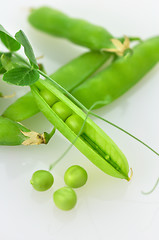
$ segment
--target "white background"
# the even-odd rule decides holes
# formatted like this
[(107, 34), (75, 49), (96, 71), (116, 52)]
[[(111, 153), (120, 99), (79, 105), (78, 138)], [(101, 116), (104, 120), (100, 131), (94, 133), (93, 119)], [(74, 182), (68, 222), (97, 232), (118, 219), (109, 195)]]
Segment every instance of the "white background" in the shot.
[[(106, 175), (98, 169), (74, 147), (53, 171), (55, 182), (53, 188), (47, 192), (41, 193), (34, 191), (29, 183), (32, 173), (38, 169), (48, 169), (49, 164), (56, 160), (65, 149), (69, 146), (69, 142), (59, 133), (45, 146), (25, 147), (21, 146), (13, 147), (0, 147), (0, 234), (0, 240), (26, 240), (31, 239), (46, 240), (87, 240), (106, 239), (111, 240), (120, 239), (124, 240), (153, 239), (159, 239), (158, 227), (159, 215), (159, 193), (158, 189), (150, 195), (146, 196), (141, 194), (142, 190), (147, 191), (151, 189), (159, 175), (159, 158), (134, 140), (103, 122), (96, 120), (99, 125), (108, 133), (124, 152), (134, 172), (133, 178), (130, 183)], [(34, 48), (36, 56), (44, 55), (43, 62), (48, 73), (52, 73), (59, 67), (85, 51), (85, 49), (75, 46), (67, 41), (51, 37), (32, 29), (27, 22), (28, 8), (44, 5), (49, 5), (65, 12), (71, 16), (82, 18), (105, 27), (115, 36), (128, 35), (140, 36), (144, 39), (159, 34), (159, 17), (158, 13), (159, 5), (158, 0), (135, 0), (131, 1), (125, 0), (97, 1), (87, 0), (83, 1), (67, 0), (56, 0), (52, 1), (46, 0), (26, 0), (6, 0), (1, 2), (0, 23), (13, 34), (20, 29), (23, 29), (29, 38)], [(159, 64), (134, 87), (128, 92), (110, 105), (101, 109), (96, 112), (124, 128), (143, 140), (159, 151), (159, 114), (158, 107), (159, 97), (158, 93), (159, 85)], [(79, 164), (87, 170), (89, 179), (85, 187), (77, 190), (78, 202), (75, 208), (67, 213), (56, 208), (52, 199), (53, 192), (58, 188), (64, 186), (63, 176), (66, 169), (73, 164)], [(37, 131), (51, 130), (51, 125), (42, 115), (39, 114), (24, 122), (25, 125)], [(29, 89), (10, 87), (1, 83), (1, 89), (7, 94), (16, 91), (17, 95), (14, 99), (1, 100), (1, 114), (7, 105)]]

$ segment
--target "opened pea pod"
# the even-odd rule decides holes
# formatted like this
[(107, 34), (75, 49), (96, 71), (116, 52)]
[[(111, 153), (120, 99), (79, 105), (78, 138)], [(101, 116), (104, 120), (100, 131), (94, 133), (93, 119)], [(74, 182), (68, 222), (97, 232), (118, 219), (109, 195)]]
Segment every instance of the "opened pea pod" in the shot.
[[(47, 80), (43, 81), (41, 80), (39, 85), (34, 84), (31, 88), (39, 108), (48, 119), (70, 142), (74, 142), (74, 141), (78, 134), (86, 117), (85, 113), (79, 108), (70, 100)], [(112, 176), (129, 180), (128, 174), (129, 172), (129, 167), (126, 158), (113, 141), (89, 118), (87, 118), (84, 128), (74, 144), (85, 156), (104, 172)], [(55, 100), (49, 105), (43, 97), (43, 90), (46, 89), (53, 94), (51, 98)]]
[[(51, 78), (39, 70), (32, 48), (28, 40), (23, 31), (19, 31), (15, 36), (18, 42), (24, 47), (25, 53), (29, 61), (27, 64), (28, 66), (13, 67), (12, 69), (7, 70), (3, 77), (3, 80), (10, 83), (23, 86), (27, 85), (31, 85), (31, 88), (39, 108), (53, 125), (71, 142), (75, 144), (75, 146), (99, 168), (106, 173), (112, 176), (129, 180), (128, 171), (129, 173), (129, 168), (127, 160), (123, 153), (119, 149), (113, 141), (89, 118), (86, 119), (86, 114), (67, 97), (63, 94), (66, 94), (77, 103), (79, 102), (68, 92), (62, 87), (53, 81), (53, 84), (50, 83)], [(51, 102), (42, 96), (45, 91), (51, 92), (53, 101)], [(37, 81), (39, 77), (40, 74), (48, 79), (42, 80)], [(81, 127), (85, 121), (85, 126), (81, 132)], [(77, 138), (76, 142), (73, 141)], [(78, 136), (79, 132), (81, 134)]]

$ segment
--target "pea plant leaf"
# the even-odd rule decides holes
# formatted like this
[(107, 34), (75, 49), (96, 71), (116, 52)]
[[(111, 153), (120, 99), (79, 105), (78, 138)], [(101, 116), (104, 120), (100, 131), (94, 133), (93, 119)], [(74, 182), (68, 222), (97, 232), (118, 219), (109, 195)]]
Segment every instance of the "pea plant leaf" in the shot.
[(14, 84), (20, 86), (24, 86), (31, 85), (36, 82), (39, 78), (39, 73), (34, 69), (26, 67), (18, 67), (10, 70), (3, 75), (3, 80), (8, 83)]
[(15, 40), (17, 39), (15, 39), (6, 31), (2, 25), (0, 25), (0, 38), (4, 45), (12, 52), (16, 51), (20, 49), (21, 45), (18, 41)]
[(38, 65), (36, 59), (31, 45), (28, 39), (25, 34), (21, 29), (20, 31), (15, 34), (15, 37), (20, 44), (24, 47), (24, 51), (29, 60), (31, 64), (34, 68), (38, 69)]

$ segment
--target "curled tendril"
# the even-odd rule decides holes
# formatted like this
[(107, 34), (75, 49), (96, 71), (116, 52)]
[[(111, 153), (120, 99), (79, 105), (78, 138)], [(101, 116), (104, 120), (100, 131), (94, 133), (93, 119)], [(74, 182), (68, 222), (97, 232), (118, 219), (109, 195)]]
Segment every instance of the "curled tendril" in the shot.
[(141, 191), (142, 194), (147, 195), (151, 194), (156, 188), (158, 186), (159, 182), (159, 178), (158, 178), (155, 184), (151, 190), (147, 192)]

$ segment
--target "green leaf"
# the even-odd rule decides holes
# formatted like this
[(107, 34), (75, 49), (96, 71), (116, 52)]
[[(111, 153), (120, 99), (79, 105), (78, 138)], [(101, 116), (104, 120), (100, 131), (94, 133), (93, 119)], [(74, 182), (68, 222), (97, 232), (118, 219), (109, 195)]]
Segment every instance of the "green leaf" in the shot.
[(25, 34), (21, 29), (20, 31), (15, 34), (15, 37), (20, 44), (24, 47), (24, 51), (26, 55), (30, 61), (30, 62), (33, 67), (38, 69), (38, 65), (36, 59), (31, 45), (28, 39)]
[(36, 82), (39, 78), (39, 72), (38, 74), (37, 70), (26, 67), (17, 67), (19, 68), (15, 68), (7, 72), (3, 75), (3, 79), (5, 82), (21, 86), (24, 86), (31, 85)]
[(4, 29), (2, 25), (0, 25), (0, 38), (3, 43), (9, 50), (13, 52), (14, 51), (15, 51), (19, 50), (21, 46), (19, 42), (18, 42)]

